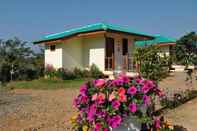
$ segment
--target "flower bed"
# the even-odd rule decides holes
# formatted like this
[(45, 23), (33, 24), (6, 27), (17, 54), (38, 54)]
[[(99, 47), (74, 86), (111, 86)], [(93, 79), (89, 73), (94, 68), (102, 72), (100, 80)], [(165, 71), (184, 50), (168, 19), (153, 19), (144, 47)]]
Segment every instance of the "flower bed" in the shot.
[(100, 79), (91, 81), (81, 85), (80, 90), (80, 94), (75, 98), (74, 102), (74, 106), (78, 109), (79, 113), (73, 121), (75, 129), (80, 130), (109, 131), (110, 128), (116, 128), (120, 126), (120, 124), (124, 122), (124, 119), (130, 116), (134, 116), (138, 119), (140, 123), (145, 124), (154, 125), (156, 122), (155, 127), (160, 128), (158, 121), (153, 119), (144, 109), (144, 108), (148, 109), (151, 106), (153, 98), (157, 95), (162, 96), (163, 94), (154, 81), (144, 79), (141, 77), (130, 78), (124, 75), (120, 75), (117, 79), (113, 80), (108, 80)]

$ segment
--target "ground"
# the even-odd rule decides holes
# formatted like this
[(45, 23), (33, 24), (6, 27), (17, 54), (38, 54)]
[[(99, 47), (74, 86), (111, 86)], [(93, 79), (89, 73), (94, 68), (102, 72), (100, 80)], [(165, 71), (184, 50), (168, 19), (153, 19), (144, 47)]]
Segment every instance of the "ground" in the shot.
[[(70, 86), (69, 88), (56, 88), (53, 90), (46, 88), (42, 89), (40, 86), (38, 89), (24, 89), (23, 84), (19, 84), (21, 89), (15, 89), (7, 91), (0, 91), (0, 131), (37, 131), (35, 130), (44, 131), (69, 131), (70, 125), (68, 121), (70, 117), (76, 113), (76, 110), (72, 106), (72, 99), (76, 96), (78, 92), (78, 88), (75, 87), (82, 82), (81, 81), (76, 85), (74, 87), (72, 83), (63, 83), (59, 85), (61, 87), (66, 85), (67, 87)], [(190, 131), (196, 131), (197, 127), (197, 98), (177, 108), (164, 113), (165, 116), (173, 123), (177, 124), (182, 125)], [(174, 92), (187, 89), (188, 84), (185, 84), (185, 75), (182, 73), (175, 73), (160, 83), (160, 87), (162, 87), (167, 92)], [(193, 79), (193, 89), (197, 89), (197, 81)], [(11, 88), (13, 88), (18, 83), (12, 83)], [(49, 85), (51, 86), (54, 84), (52, 83)]]

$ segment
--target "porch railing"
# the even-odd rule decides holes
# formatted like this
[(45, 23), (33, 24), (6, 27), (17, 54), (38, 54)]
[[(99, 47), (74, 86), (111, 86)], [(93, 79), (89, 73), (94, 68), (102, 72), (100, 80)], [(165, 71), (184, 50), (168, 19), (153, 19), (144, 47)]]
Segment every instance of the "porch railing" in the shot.
[(105, 57), (105, 70), (109, 71), (114, 70), (114, 66), (115, 68), (114, 63), (114, 56), (112, 54), (112, 57)]
[(130, 71), (134, 71), (135, 67), (134, 64), (133, 57), (127, 55), (123, 55), (123, 70)]
[[(133, 61), (133, 57), (127, 55), (123, 55), (123, 57), (122, 70), (129, 71), (134, 71), (135, 70), (135, 66)], [(107, 71), (111, 71), (115, 69), (115, 65), (114, 62), (115, 64), (114, 57), (114, 56), (110, 57), (105, 57), (105, 70)]]

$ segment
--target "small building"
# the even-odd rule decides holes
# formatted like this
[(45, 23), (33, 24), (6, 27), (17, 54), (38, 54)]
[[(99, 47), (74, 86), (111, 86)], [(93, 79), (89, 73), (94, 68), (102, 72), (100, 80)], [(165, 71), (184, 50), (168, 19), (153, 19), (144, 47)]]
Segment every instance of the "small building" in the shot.
[(150, 45), (159, 47), (160, 50), (162, 54), (164, 54), (168, 56), (170, 56), (172, 52), (173, 52), (172, 47), (176, 45), (176, 39), (168, 37), (166, 37), (159, 35), (155, 35), (155, 38), (151, 40), (147, 40), (137, 41), (135, 43), (135, 47), (141, 48), (145, 47), (150, 46)]
[[(45, 65), (51, 65), (56, 68), (64, 68), (72, 70), (76, 67), (83, 69), (87, 69), (93, 64), (97, 65), (100, 70), (106, 74), (110, 74), (117, 70), (119, 71), (134, 72), (134, 64), (132, 54), (134, 50), (134, 46), (140, 46), (145, 45), (144, 42), (148, 45), (150, 45), (151, 41), (157, 41), (157, 39), (163, 40), (163, 38), (141, 32), (137, 32), (127, 28), (115, 25), (103, 23), (97, 23), (78, 28), (70, 29), (63, 32), (48, 35), (39, 40), (33, 42), (37, 44), (41, 43), (45, 45)], [(169, 51), (170, 46), (174, 45), (174, 43), (166, 43), (165, 45), (163, 41), (156, 44), (158, 46), (162, 46), (166, 52), (170, 52)], [(135, 42), (141, 40), (142, 42), (137, 43)]]

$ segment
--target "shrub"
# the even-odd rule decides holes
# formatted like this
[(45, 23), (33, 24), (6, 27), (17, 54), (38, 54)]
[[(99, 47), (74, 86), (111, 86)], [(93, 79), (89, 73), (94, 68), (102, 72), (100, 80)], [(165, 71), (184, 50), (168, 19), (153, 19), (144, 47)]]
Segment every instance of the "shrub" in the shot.
[(154, 46), (149, 46), (145, 48), (136, 48), (134, 55), (135, 60), (139, 66), (140, 70), (140, 74), (144, 77), (148, 79), (154, 80), (155, 81), (159, 81), (166, 77), (168, 73), (169, 69), (169, 58), (164, 54), (163, 56), (159, 48)]
[(79, 78), (83, 78), (84, 76), (84, 71), (78, 68), (74, 68), (73, 72), (76, 77)]
[(51, 65), (48, 64), (45, 68), (45, 75), (49, 78), (54, 78), (56, 76), (56, 72), (55, 68)]
[(103, 77), (103, 74), (95, 64), (92, 64), (91, 68), (90, 66), (90, 71), (91, 77), (97, 79)]
[(76, 79), (78, 77), (73, 73), (75, 72), (65, 69), (64, 68), (62, 75), (62, 80), (69, 80)]

